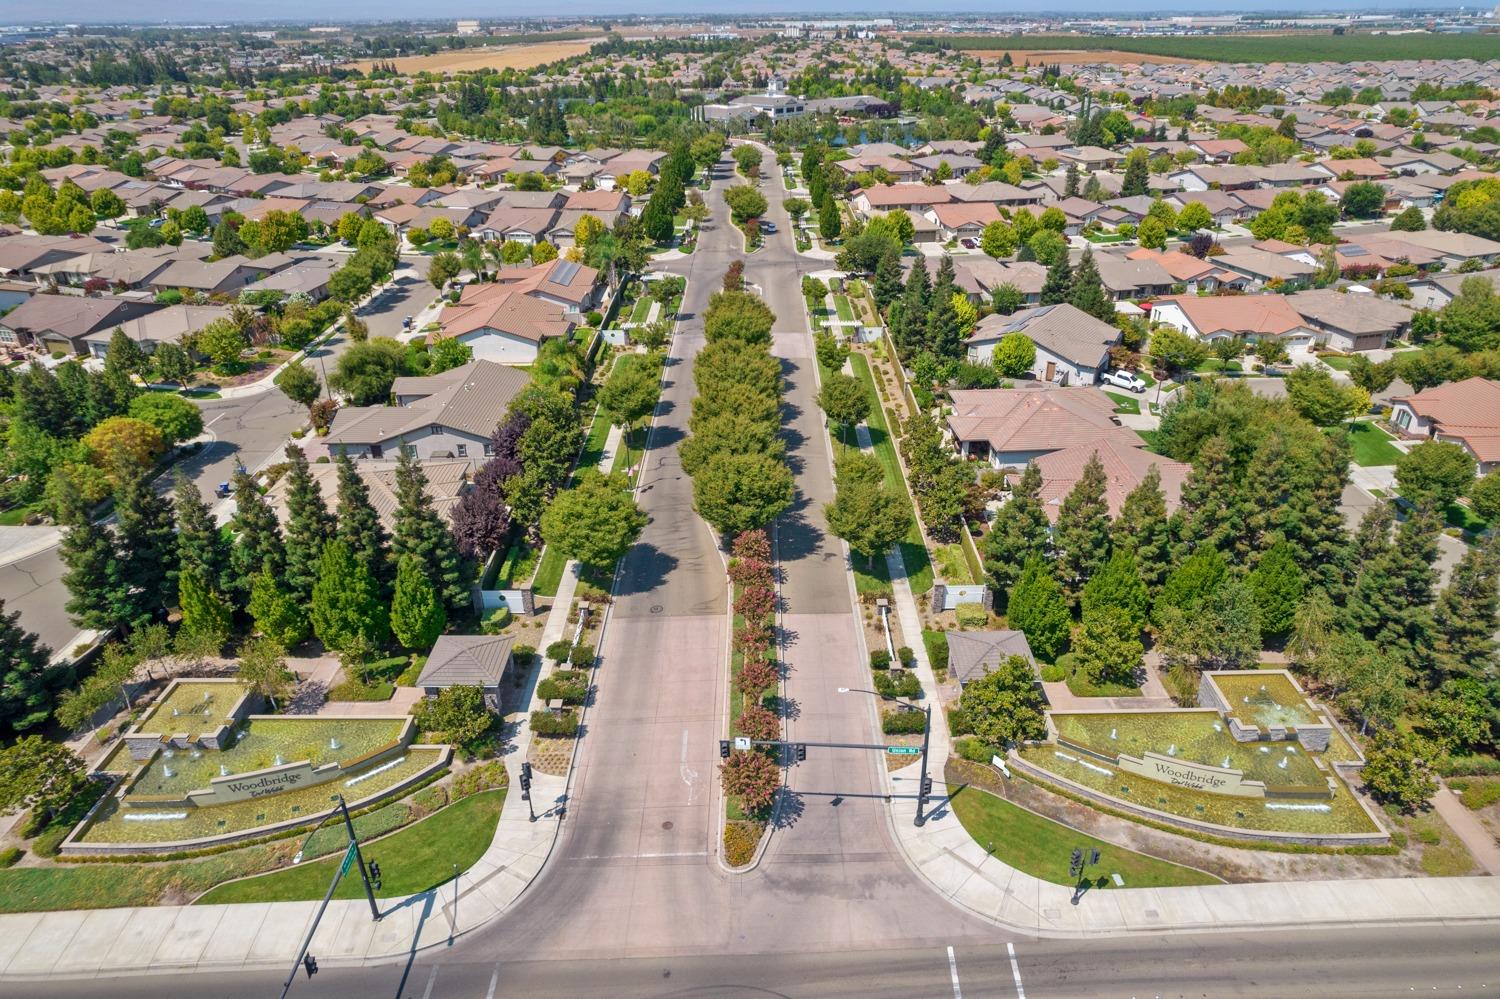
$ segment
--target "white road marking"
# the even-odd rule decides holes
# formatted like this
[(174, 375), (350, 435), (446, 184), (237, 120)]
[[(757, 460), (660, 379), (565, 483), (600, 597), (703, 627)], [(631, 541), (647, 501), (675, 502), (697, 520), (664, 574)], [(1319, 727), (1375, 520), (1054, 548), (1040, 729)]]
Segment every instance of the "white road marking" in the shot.
[(220, 413), (211, 420), (205, 425), (205, 429), (212, 427), (214, 423), (223, 418), (227, 413), (227, 411)]
[(948, 961), (953, 990), (954, 999), (962, 999), (960, 985), (956, 963), (956, 959), (953, 947), (950, 945), (947, 949)]
[(1007, 947), (1017, 993), (1018, 999), (1025, 999), (1025, 995), (1018, 963), (1013, 943), (1007, 943)]
[(680, 774), (681, 778), (688, 788), (689, 793), (688, 800), (689, 805), (693, 803), (696, 788), (695, 784), (697, 772), (687, 766), (688, 744), (689, 735), (688, 730), (684, 729), (682, 734), (680, 758)]
[(708, 851), (682, 851), (678, 852), (649, 852), (630, 854), (600, 855), (588, 855), (574, 858), (578, 860), (606, 860), (629, 859), (646, 859), (709, 856)]
[(422, 999), (430, 999), (435, 983), (438, 971), (435, 965), (431, 971), (428, 982), (424, 991)]
[(491, 977), (486, 995), (486, 999), (494, 999), (497, 986), (500, 967), (498, 961)]

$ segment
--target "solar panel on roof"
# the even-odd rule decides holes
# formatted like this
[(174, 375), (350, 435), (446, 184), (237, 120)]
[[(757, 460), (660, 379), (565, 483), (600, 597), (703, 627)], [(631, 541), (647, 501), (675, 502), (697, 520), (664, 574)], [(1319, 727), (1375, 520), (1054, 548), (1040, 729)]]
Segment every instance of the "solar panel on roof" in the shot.
[(552, 278), (553, 283), (564, 284), (569, 284), (578, 271), (580, 266), (579, 262), (563, 260), (556, 268)]

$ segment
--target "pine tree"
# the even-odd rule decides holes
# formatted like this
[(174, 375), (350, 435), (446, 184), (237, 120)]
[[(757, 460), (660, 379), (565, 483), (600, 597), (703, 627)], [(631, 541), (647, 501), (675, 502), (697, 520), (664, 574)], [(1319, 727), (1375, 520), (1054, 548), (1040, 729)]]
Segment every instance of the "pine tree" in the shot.
[(338, 471), (337, 537), (348, 545), (354, 556), (381, 585), (383, 593), (388, 591), (394, 568), (389, 555), (389, 537), (369, 497), (368, 489), (349, 456), (341, 452), (337, 457)]
[(238, 471), (233, 480), (236, 509), (232, 523), (236, 535), (231, 560), (236, 588), (242, 593), (248, 593), (253, 577), (264, 567), (269, 567), (274, 574), (280, 575), (284, 564), (284, 546), (281, 532), (275, 514), (264, 500), (254, 479), (243, 471)]
[(1077, 268), (1072, 275), (1068, 301), (1076, 308), (1104, 322), (1113, 324), (1116, 317), (1114, 304), (1104, 287), (1091, 249), (1086, 249)]
[(939, 359), (951, 361), (960, 360), (964, 355), (963, 335), (952, 291), (939, 297), (935, 288), (933, 306), (928, 315), (926, 345), (928, 350)]
[(1079, 172), (1075, 162), (1070, 161), (1065, 172), (1065, 180), (1064, 197), (1069, 198), (1074, 197), (1079, 195)]
[(1159, 467), (1153, 462), (1142, 480), (1126, 497), (1112, 527), (1112, 543), (1116, 550), (1125, 549), (1133, 551), (1139, 573), (1153, 597), (1160, 589), (1171, 566), (1172, 546), (1164, 494), (1162, 490)]
[(60, 546), (61, 559), (66, 567), (63, 582), (70, 595), (65, 607), (75, 625), (82, 629), (105, 632), (128, 624), (133, 615), (133, 605), (117, 552), (113, 532), (93, 522), (84, 511), (63, 522), (65, 528)]
[(121, 466), (116, 469), (118, 484), (115, 491), (116, 539), (122, 584), (128, 587), (131, 606), (129, 622), (133, 628), (145, 623), (162, 611), (175, 588), (175, 577), (178, 564), (177, 542), (171, 500), (154, 488), (151, 470)]
[(325, 545), (320, 559), (318, 579), (314, 586), (311, 605), (311, 620), (314, 631), (324, 645), (334, 650), (364, 654), (384, 646), (389, 637), (389, 614), (375, 581), (366, 568), (356, 560), (347, 544), (337, 538)]
[(1134, 552), (1127, 548), (1117, 548), (1103, 568), (1091, 578), (1082, 591), (1081, 610), (1084, 617), (1094, 610), (1106, 608), (1116, 609), (1125, 614), (1138, 634), (1148, 623), (1151, 599), (1149, 592), (1141, 577)]
[(254, 578), (250, 592), (248, 610), (257, 631), (286, 648), (294, 647), (308, 637), (311, 627), (307, 605), (284, 591), (281, 583), (266, 566)]
[(1109, 558), (1110, 521), (1106, 493), (1107, 481), (1103, 466), (1097, 453), (1090, 455), (1078, 480), (1062, 502), (1054, 532), (1054, 542), (1058, 551), (1054, 567), (1071, 600), (1076, 600), (1083, 587)]
[(1029, 463), (1019, 479), (1011, 482), (1011, 497), (998, 511), (991, 529), (985, 540), (985, 569), (991, 587), (1002, 599), (1019, 578), (1028, 560), (1035, 556), (1047, 556), (1050, 539), (1050, 526), (1038, 497), (1042, 482), (1039, 470), (1034, 462)]
[(1394, 540), (1386, 550), (1364, 566), (1358, 577), (1353, 594), (1346, 607), (1350, 622), (1385, 651), (1412, 671), (1429, 660), (1434, 639), (1431, 606), (1437, 572), (1434, 564), (1438, 551), (1437, 537), (1442, 522), (1433, 509), (1424, 505), (1415, 511), (1397, 528)]
[(1095, 685), (1110, 683), (1131, 686), (1137, 686), (1137, 675), (1143, 668), (1143, 647), (1140, 637), (1140, 629), (1125, 611), (1118, 607), (1105, 606), (1085, 610), (1081, 629), (1074, 644), (1075, 668)]
[(1123, 176), (1120, 197), (1137, 197), (1149, 195), (1149, 182), (1147, 156), (1142, 153), (1133, 153), (1127, 158), (1125, 171)]
[(28, 632), (19, 625), (19, 612), (6, 613), (4, 602), (0, 599), (0, 732), (8, 736), (42, 724), (51, 715), (56, 692), (70, 674), (70, 668), (64, 665), (52, 666), (50, 649), (40, 644), (37, 635)]
[(181, 631), (203, 642), (203, 647), (215, 649), (222, 646), (229, 636), (233, 611), (227, 601), (211, 588), (203, 576), (194, 567), (182, 571), (179, 581), (179, 599), (182, 616)]
[(902, 282), (903, 277), (899, 251), (892, 250), (881, 257), (876, 268), (873, 284), (873, 291), (878, 308), (883, 312), (900, 297), (903, 291)]
[(396, 491), (398, 500), (391, 552), (398, 559), (405, 555), (415, 556), (446, 606), (455, 611), (461, 610), (470, 600), (461, 562), (453, 536), (434, 510), (426, 491), (427, 480), (414, 456), (403, 452), (398, 462), (396, 473)]
[(399, 561), (391, 607), (391, 629), (396, 638), (405, 648), (424, 651), (431, 647), (445, 627), (447, 619), (446, 612), (433, 586), (424, 573), (422, 564), (412, 555), (404, 555)]
[(1188, 552), (1207, 545), (1229, 554), (1234, 552), (1245, 530), (1238, 490), (1235, 483), (1228, 443), (1223, 437), (1215, 436), (1204, 443), (1182, 488), (1179, 507), (1173, 519), (1177, 555), (1180, 560)]
[(285, 531), (284, 576), (291, 595), (304, 602), (310, 599), (312, 587), (317, 577), (318, 563), (323, 545), (335, 534), (335, 521), (327, 509), (319, 487), (312, 477), (309, 464), (301, 448), (293, 445), (286, 448), (290, 466), (287, 472), (287, 519)]
[(1068, 253), (1064, 251), (1048, 269), (1040, 294), (1039, 304), (1043, 306), (1061, 304), (1068, 301), (1072, 288), (1072, 271)]
[(1297, 610), (1304, 596), (1304, 576), (1296, 563), (1292, 546), (1284, 540), (1268, 550), (1248, 577), (1247, 582), (1257, 604), (1262, 640), (1269, 641), (1285, 638), (1291, 631)]
[(1020, 579), (1011, 589), (1007, 607), (1007, 616), (1011, 627), (1023, 632), (1033, 653), (1044, 661), (1051, 662), (1065, 650), (1071, 628), (1071, 618), (1063, 592), (1050, 568), (1038, 557), (1033, 556), (1026, 564)]
[(1492, 533), (1478, 545), (1469, 549), (1452, 572), (1448, 584), (1439, 595), (1433, 614), (1435, 637), (1434, 661), (1437, 671), (1428, 684), (1435, 687), (1444, 679), (1488, 679), (1493, 675), (1496, 646), (1493, 636), (1497, 627), (1497, 611), (1500, 607), (1500, 540)]
[(214, 519), (211, 511), (194, 482), (180, 471), (175, 482), (173, 507), (176, 520), (179, 566), (184, 569), (191, 567), (197, 570), (213, 588), (226, 595), (230, 593), (231, 573), (231, 544)]
[(924, 257), (919, 256), (908, 274), (902, 298), (906, 315), (909, 320), (920, 322), (919, 317), (926, 317), (931, 303), (931, 287)]

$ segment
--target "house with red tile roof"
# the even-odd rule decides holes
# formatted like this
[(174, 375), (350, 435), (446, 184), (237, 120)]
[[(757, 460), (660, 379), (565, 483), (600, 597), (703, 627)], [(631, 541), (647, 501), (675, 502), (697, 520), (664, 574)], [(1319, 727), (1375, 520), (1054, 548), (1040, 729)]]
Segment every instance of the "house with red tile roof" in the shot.
[(1150, 318), (1152, 322), (1169, 325), (1197, 339), (1206, 341), (1225, 338), (1257, 340), (1263, 337), (1277, 337), (1289, 348), (1311, 346), (1317, 338), (1317, 330), (1279, 294), (1213, 297), (1186, 295), (1166, 296), (1152, 303)]
[(1403, 436), (1412, 439), (1432, 439), (1457, 443), (1475, 457), (1480, 475), (1500, 467), (1500, 381), (1474, 377), (1462, 381), (1445, 383), (1412, 395), (1393, 398), (1391, 422)]
[(1058, 451), (1079, 446), (1098, 447), (1105, 441), (1113, 441), (1123, 447), (1144, 447), (1145, 441), (1119, 424), (1115, 415), (1116, 403), (1101, 390), (1091, 387), (1055, 388), (1043, 387), (951, 391), (953, 411), (946, 420), (958, 450), (964, 457), (986, 460), (995, 467), (1021, 469), (1029, 462)]

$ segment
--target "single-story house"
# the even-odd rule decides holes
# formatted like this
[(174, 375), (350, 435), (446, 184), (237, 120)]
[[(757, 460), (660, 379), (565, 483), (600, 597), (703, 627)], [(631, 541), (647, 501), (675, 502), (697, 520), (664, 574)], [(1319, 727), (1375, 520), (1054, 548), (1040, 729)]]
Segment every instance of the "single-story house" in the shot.
[(122, 323), (117, 327), (103, 329), (82, 337), (88, 351), (93, 357), (104, 358), (115, 330), (122, 331), (146, 353), (151, 354), (162, 343), (182, 344), (183, 340), (216, 320), (230, 317), (231, 309), (222, 306), (178, 304), (161, 308)]
[(1341, 352), (1349, 352), (1384, 349), (1391, 340), (1402, 338), (1411, 325), (1413, 311), (1403, 304), (1368, 294), (1348, 294), (1329, 289), (1302, 291), (1287, 297), (1287, 302), (1319, 333), (1319, 342)]
[(1056, 522), (1063, 501), (1081, 478), (1088, 461), (1097, 454), (1106, 476), (1106, 499), (1111, 517), (1118, 516), (1126, 498), (1145, 478), (1152, 466), (1158, 470), (1168, 513), (1176, 511), (1182, 487), (1192, 469), (1189, 464), (1173, 461), (1145, 450), (1140, 443), (1115, 434), (1109, 434), (1094, 442), (1078, 444), (1051, 452), (1034, 459), (1043, 480), (1039, 498), (1050, 522)]
[(1288, 348), (1311, 346), (1318, 338), (1318, 331), (1295, 310), (1282, 295), (1275, 294), (1204, 297), (1192, 295), (1167, 296), (1153, 302), (1150, 316), (1151, 322), (1169, 325), (1197, 339), (1207, 341), (1226, 337), (1253, 340), (1268, 336), (1278, 337)]
[(112, 296), (85, 297), (56, 294), (39, 294), (31, 297), (0, 319), (0, 344), (8, 347), (33, 345), (50, 352), (62, 352), (83, 355), (89, 353), (85, 337), (102, 332), (108, 335), (115, 327), (163, 308), (155, 303)]
[(438, 375), (398, 378), (393, 385), (396, 406), (345, 407), (338, 409), (323, 443), (331, 453), (347, 453), (354, 457), (382, 458), (404, 447), (412, 449), (418, 458), (479, 458), (493, 453), (490, 438), (511, 399), (529, 384), (529, 375), (514, 368), (486, 360), (477, 360)]
[(1391, 423), (1406, 437), (1414, 439), (1432, 439), (1457, 443), (1475, 457), (1481, 475), (1500, 466), (1500, 381), (1473, 377), (1461, 381), (1445, 383), (1412, 395), (1393, 398)]
[(1103, 440), (1114, 439), (1127, 446), (1144, 447), (1145, 441), (1119, 424), (1114, 400), (1097, 388), (1080, 386), (1071, 388), (1040, 387), (1001, 389), (952, 390), (953, 411), (947, 418), (948, 428), (962, 457), (987, 460), (996, 468), (1020, 468), (1046, 454), (1078, 445), (1096, 446)]
[(1120, 343), (1121, 333), (1117, 327), (1101, 321), (1068, 303), (1024, 309), (1008, 316), (993, 313), (980, 321), (966, 341), (970, 361), (988, 361), (1001, 339), (1012, 333), (1022, 333), (1031, 339), (1037, 349), (1033, 376), (1039, 380), (1060, 385), (1092, 385), (1107, 367), (1109, 350)]
[(529, 295), (524, 290), (503, 284), (466, 285), (457, 304), (444, 306), (440, 318), (441, 332), (432, 334), (433, 339), (449, 337), (458, 339), (472, 348), (474, 358), (503, 364), (522, 365), (534, 362), (544, 340), (569, 336), (577, 324), (561, 306)]

